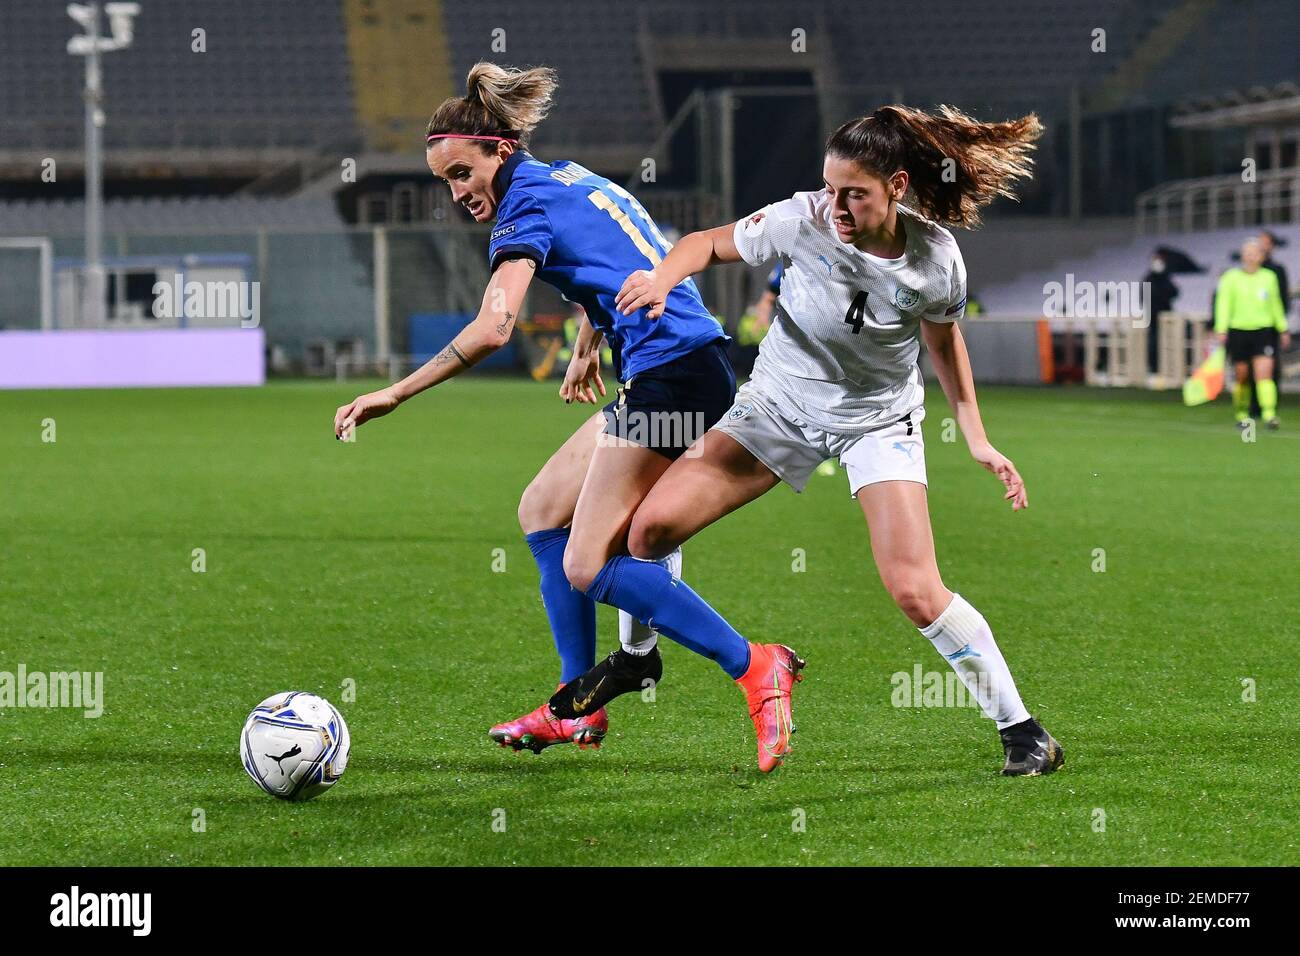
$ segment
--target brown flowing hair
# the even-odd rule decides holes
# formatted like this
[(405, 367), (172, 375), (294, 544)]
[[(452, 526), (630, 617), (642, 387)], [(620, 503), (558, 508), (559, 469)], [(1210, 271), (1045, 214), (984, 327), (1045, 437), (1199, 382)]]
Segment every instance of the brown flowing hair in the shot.
[[(450, 133), (480, 136), (493, 136), (517, 140), (521, 148), (526, 148), (531, 133), (548, 113), (558, 81), (555, 71), (547, 67), (524, 69), (505, 68), (488, 62), (479, 62), (472, 67), (467, 76), (465, 97), (450, 97), (437, 107), (426, 128), (426, 136)], [(479, 144), (485, 152), (494, 152), (496, 142), (485, 140)]]
[(999, 196), (1015, 199), (1014, 181), (1032, 176), (1032, 149), (1043, 128), (1035, 114), (999, 123), (981, 123), (950, 106), (939, 106), (938, 115), (898, 105), (889, 105), (840, 126), (827, 141), (826, 153), (855, 162), (865, 170), (887, 179), (900, 169), (908, 172), (915, 211), (940, 224), (969, 228), (979, 224), (979, 209)]

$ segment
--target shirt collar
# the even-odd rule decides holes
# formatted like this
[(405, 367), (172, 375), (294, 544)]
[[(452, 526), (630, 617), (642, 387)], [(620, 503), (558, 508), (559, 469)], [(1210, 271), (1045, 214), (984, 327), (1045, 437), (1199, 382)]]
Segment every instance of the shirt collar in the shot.
[(534, 159), (525, 149), (518, 148), (508, 157), (499, 169), (494, 178), (494, 182), (498, 203), (508, 190), (511, 184), (518, 166), (523, 162)]

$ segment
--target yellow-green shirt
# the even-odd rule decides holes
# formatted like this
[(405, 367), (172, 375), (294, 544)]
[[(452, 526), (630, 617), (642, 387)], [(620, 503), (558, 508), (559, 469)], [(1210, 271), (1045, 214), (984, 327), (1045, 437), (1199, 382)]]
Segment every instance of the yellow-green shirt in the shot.
[(1230, 329), (1241, 330), (1254, 330), (1272, 327), (1283, 333), (1287, 327), (1276, 275), (1272, 270), (1261, 267), (1249, 274), (1240, 268), (1229, 269), (1220, 278), (1215, 297), (1215, 332), (1224, 332)]

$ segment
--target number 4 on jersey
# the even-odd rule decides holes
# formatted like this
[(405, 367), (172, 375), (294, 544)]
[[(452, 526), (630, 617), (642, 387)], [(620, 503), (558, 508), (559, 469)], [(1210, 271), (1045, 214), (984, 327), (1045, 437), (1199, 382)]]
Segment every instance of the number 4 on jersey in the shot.
[(867, 293), (863, 291), (858, 291), (853, 299), (844, 319), (845, 323), (851, 326), (853, 334), (859, 334), (864, 325), (863, 317), (867, 310)]

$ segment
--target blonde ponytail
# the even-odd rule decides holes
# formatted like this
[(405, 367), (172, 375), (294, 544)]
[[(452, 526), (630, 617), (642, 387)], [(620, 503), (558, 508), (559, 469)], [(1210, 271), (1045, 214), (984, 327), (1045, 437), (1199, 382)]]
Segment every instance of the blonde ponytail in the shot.
[[(507, 68), (488, 62), (478, 62), (470, 70), (466, 79), (466, 96), (446, 99), (435, 111), (426, 129), (426, 137), (450, 133), (455, 134), (513, 139), (525, 148), (531, 133), (549, 112), (558, 81), (555, 71), (547, 66), (524, 69)], [(494, 148), (485, 142), (484, 149)]]

